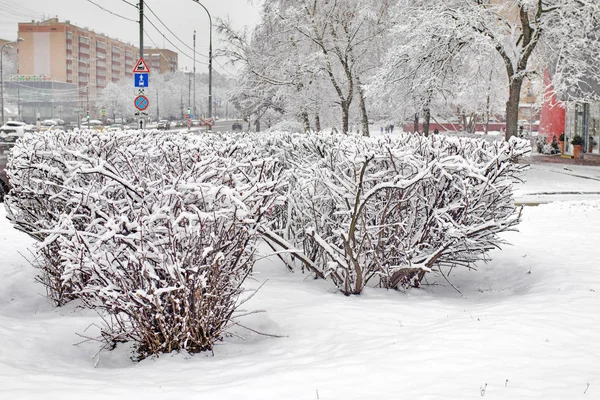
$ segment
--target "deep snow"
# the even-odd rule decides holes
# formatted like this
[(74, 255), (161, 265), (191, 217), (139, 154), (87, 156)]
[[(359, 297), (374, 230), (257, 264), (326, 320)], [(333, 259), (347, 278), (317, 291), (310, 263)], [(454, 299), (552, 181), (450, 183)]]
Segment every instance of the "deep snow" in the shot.
[(44, 288), (34, 281), (35, 270), (24, 260), (33, 241), (11, 227), (0, 208), (0, 399), (268, 399), (600, 399), (600, 268), (600, 168), (539, 164), (526, 173), (527, 182), (516, 188), (517, 202), (529, 204), (548, 203), (525, 207), (520, 231), (503, 234), (512, 245), (491, 253), (492, 261), (478, 266), (478, 271), (454, 270), (450, 279), (463, 294), (459, 294), (440, 277), (429, 277), (429, 286), (404, 292), (369, 288), (359, 297), (343, 297), (329, 282), (317, 281), (299, 273), (289, 274), (276, 259), (262, 259), (248, 286), (254, 288), (266, 283), (244, 308), (266, 312), (242, 318), (239, 322), (255, 330), (284, 337), (261, 336), (239, 327), (210, 355), (173, 354), (133, 364), (127, 345), (98, 355), (99, 343), (78, 337), (97, 334), (100, 319), (93, 311), (78, 309), (75, 303), (55, 310), (44, 298)]

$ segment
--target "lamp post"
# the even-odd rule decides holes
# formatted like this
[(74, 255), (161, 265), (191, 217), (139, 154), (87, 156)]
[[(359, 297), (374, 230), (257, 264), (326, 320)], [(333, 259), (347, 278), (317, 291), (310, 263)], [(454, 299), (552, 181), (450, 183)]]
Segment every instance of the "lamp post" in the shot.
[(0, 102), (1, 112), (2, 126), (5, 121), (4, 98), (4, 92), (3, 69), (3, 53), (6, 46), (11, 44), (15, 44), (24, 40), (25, 39), (19, 38), (16, 41), (8, 42), (3, 45), (0, 50)]
[[(204, 5), (197, 0), (191, 0), (193, 1), (201, 6), (206, 12), (208, 16), (209, 20), (209, 61), (208, 65), (209, 71), (209, 85), (208, 106), (208, 117), (212, 119), (212, 20), (211, 16), (209, 12)], [(194, 67), (195, 69), (195, 64)]]
[[(88, 60), (87, 62), (83, 60), (79, 59), (77, 59), (78, 63), (82, 63), (82, 64), (86, 65), (87, 70), (87, 74), (88, 80), (86, 88), (86, 114), (88, 129), (90, 129), (89, 106), (89, 95), (91, 80), (91, 72), (90, 67), (91, 63), (96, 61), (99, 60), (103, 60), (106, 58), (103, 56), (98, 56), (98, 57)], [(80, 118), (78, 118), (78, 127), (80, 124)]]

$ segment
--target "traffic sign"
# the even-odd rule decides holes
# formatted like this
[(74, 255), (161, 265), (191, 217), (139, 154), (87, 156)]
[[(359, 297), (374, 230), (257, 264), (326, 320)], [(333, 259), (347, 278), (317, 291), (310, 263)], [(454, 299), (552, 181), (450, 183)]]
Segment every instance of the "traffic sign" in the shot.
[(105, 115), (106, 117), (106, 109), (101, 109), (100, 111), (100, 115), (104, 117)]
[(148, 98), (145, 96), (139, 95), (141, 96), (137, 96), (134, 100), (134, 104), (137, 109), (141, 111), (147, 109), (149, 104)]
[(204, 119), (205, 118), (200, 118), (200, 125), (203, 126), (208, 125), (206, 126), (212, 127), (214, 124), (214, 122), (212, 118)]
[(149, 74), (147, 73), (138, 73), (134, 74), (134, 83), (135, 87), (148, 87), (149, 81)]
[(135, 66), (132, 72), (135, 73), (149, 73), (150, 71), (147, 65), (142, 57), (140, 57)]

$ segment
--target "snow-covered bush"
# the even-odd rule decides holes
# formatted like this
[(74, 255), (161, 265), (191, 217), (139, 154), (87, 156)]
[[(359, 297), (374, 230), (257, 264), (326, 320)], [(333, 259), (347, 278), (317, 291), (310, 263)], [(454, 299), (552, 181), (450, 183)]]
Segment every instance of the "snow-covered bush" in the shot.
[[(281, 133), (183, 135), (175, 140), (140, 132), (137, 136), (117, 134), (83, 143), (87, 153), (75, 149), (83, 145), (80, 137), (72, 149), (62, 143), (59, 158), (54, 151), (49, 163), (32, 167), (39, 178), (24, 185), (32, 195), (41, 191), (36, 185), (49, 185), (45, 175), (50, 172), (69, 184), (53, 185), (51, 194), (42, 199), (51, 204), (27, 220), (47, 219), (45, 226), (53, 227), (59, 221), (73, 223), (74, 227), (62, 225), (56, 232), (78, 232), (64, 241), (78, 243), (80, 232), (100, 238), (106, 233), (85, 230), (100, 219), (102, 227), (122, 224), (109, 218), (116, 215), (129, 215), (124, 224), (151, 216), (154, 208), (142, 200), (149, 197), (152, 205), (163, 203), (146, 192), (156, 181), (163, 189), (192, 177), (187, 175), (208, 160), (217, 160), (224, 165), (264, 165), (264, 160), (277, 160), (277, 167), (254, 169), (250, 172), (220, 172), (224, 166), (199, 174), (228, 188), (259, 177), (266, 182), (277, 182), (268, 193), (269, 205), (254, 209), (253, 214), (265, 217), (254, 228), (292, 269), (298, 259), (302, 266), (320, 277), (330, 279), (344, 294), (359, 294), (369, 281), (385, 287), (419, 285), (426, 273), (432, 271), (443, 274), (446, 267), (462, 266), (472, 268), (474, 262), (485, 259), (487, 251), (502, 243), (497, 234), (518, 224), (519, 214), (512, 201), (512, 185), (522, 167), (513, 161), (530, 150), (528, 141), (516, 139), (496, 142), (439, 135), (427, 138), (406, 133), (393, 138), (365, 138), (360, 136)], [(95, 272), (92, 267), (72, 268), (75, 274), (59, 270), (60, 282), (65, 285), (73, 275), (86, 289)], [(37, 210), (38, 203), (29, 204), (23, 197), (24, 206)], [(73, 266), (84, 265), (83, 261), (70, 259)], [(64, 268), (65, 251), (61, 251), (60, 265)], [(58, 242), (45, 238), (44, 247)], [(83, 167), (72, 160), (78, 157), (83, 160)], [(90, 200), (102, 204), (90, 207)], [(285, 251), (292, 254), (291, 260), (284, 255)], [(66, 212), (45, 212), (54, 209)]]
[[(267, 212), (281, 201), (278, 195), (279, 169), (277, 160), (237, 157), (221, 158), (203, 141), (184, 136), (167, 137), (158, 133), (139, 133), (99, 135), (81, 132), (76, 140), (72, 134), (57, 133), (47, 137), (31, 136), (14, 155), (9, 171), (15, 179), (16, 193), (9, 199), (12, 222), (40, 241), (39, 250), (43, 281), (50, 282), (51, 295), (59, 304), (79, 295), (88, 306), (108, 313), (102, 335), (110, 344), (130, 339), (136, 343), (140, 357), (182, 349), (193, 352), (211, 349), (231, 320), (243, 280), (251, 271), (254, 261), (251, 243)], [(26, 194), (39, 195), (41, 202), (31, 201)]]
[[(173, 165), (173, 173), (163, 170), (163, 177), (142, 177), (128, 188), (116, 182), (107, 197), (100, 197), (99, 201), (109, 218), (90, 225), (85, 231), (62, 237), (61, 250), (66, 263), (65, 274), (82, 269), (91, 273), (80, 293), (88, 305), (108, 311), (112, 320), (102, 333), (109, 342), (135, 341), (140, 357), (182, 349), (192, 352), (209, 350), (230, 323), (242, 283), (251, 271), (254, 261), (250, 244), (262, 216), (272, 205), (275, 199), (273, 195), (277, 182), (262, 179), (259, 171), (274, 168), (273, 161), (242, 165), (229, 159), (215, 157), (201, 161), (182, 173)], [(122, 201), (128, 195), (136, 197), (138, 202), (132, 203)], [(56, 232), (70, 232), (69, 226), (61, 226)], [(144, 168), (155, 169), (148, 164)]]
[(442, 274), (445, 266), (472, 266), (474, 262), (485, 258), (486, 252), (502, 243), (496, 234), (509, 229), (519, 221), (512, 199), (512, 183), (522, 166), (511, 162), (529, 150), (528, 141), (518, 140), (490, 143), (483, 140), (438, 136), (426, 138), (415, 135), (403, 135), (396, 139), (369, 139), (351, 136), (314, 135), (294, 138), (295, 146), (280, 146), (289, 165), (287, 209), (280, 213), (279, 231), (264, 233), (266, 240), (290, 248), (303, 248), (302, 262), (332, 280), (344, 294), (358, 294), (369, 281), (376, 278), (383, 287), (418, 285), (426, 273), (434, 269)]
[(302, 124), (298, 121), (284, 120), (267, 129), (267, 132), (286, 132), (299, 133), (304, 132), (304, 128)]

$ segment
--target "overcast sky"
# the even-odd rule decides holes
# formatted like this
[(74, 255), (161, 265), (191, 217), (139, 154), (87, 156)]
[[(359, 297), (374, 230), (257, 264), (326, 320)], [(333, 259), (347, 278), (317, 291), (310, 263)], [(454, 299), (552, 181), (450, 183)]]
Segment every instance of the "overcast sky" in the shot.
[[(13, 40), (17, 38), (18, 22), (26, 22), (56, 17), (61, 21), (69, 20), (72, 24), (128, 42), (139, 46), (139, 37), (138, 10), (131, 5), (137, 4), (137, 0), (0, 0), (0, 38)], [(145, 14), (166, 38), (161, 35), (148, 21), (143, 22), (147, 34), (144, 39), (144, 46), (166, 47), (178, 52), (180, 69), (192, 69), (192, 51), (169, 33), (169, 29), (188, 46), (193, 47), (193, 31), (196, 30), (196, 51), (208, 56), (209, 40), (209, 31), (208, 16), (202, 7), (191, 0), (145, 0)], [(214, 26), (216, 18), (229, 18), (237, 29), (241, 29), (245, 26), (254, 27), (259, 21), (259, 0), (200, 0), (212, 16)], [(196, 55), (198, 73), (207, 68), (207, 58)], [(213, 27), (213, 52), (219, 45), (219, 37)], [(98, 5), (112, 12), (137, 22), (126, 20), (101, 9)], [(168, 28), (162, 25), (150, 11), (151, 9)], [(223, 68), (215, 62), (212, 66), (220, 72)], [(221, 64), (225, 64), (225, 60), (217, 60)]]

